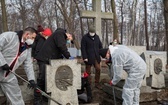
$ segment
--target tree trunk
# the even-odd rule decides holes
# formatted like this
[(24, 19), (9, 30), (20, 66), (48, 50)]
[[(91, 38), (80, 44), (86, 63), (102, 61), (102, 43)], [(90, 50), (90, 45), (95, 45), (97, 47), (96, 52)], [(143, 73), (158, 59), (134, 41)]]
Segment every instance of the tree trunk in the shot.
[(147, 9), (146, 0), (144, 0), (144, 6), (145, 20), (145, 29), (146, 43), (146, 49), (149, 50), (149, 41), (148, 34), (148, 30), (147, 17)]
[(136, 15), (137, 11), (136, 13), (137, 9), (136, 10), (137, 6), (137, 0), (134, 0), (133, 13), (133, 23), (132, 36), (132, 44), (135, 45), (135, 37), (137, 37), (137, 34), (135, 30), (137, 29), (135, 29), (136, 25), (135, 22), (136, 24)]
[(6, 10), (5, 0), (1, 0), (1, 4), (2, 14), (2, 20), (3, 28), (3, 32), (8, 31), (7, 21)]
[(134, 0), (132, 4), (131, 8), (129, 8), (130, 14), (130, 19), (131, 17), (130, 22), (130, 27), (128, 40), (130, 41), (128, 41), (130, 45), (134, 45), (135, 33), (135, 27), (136, 15), (137, 1), (138, 0)]
[(105, 42), (106, 44), (105, 40), (106, 36), (105, 35), (105, 20), (103, 20), (102, 23), (102, 44), (105, 49)]
[[(87, 9), (87, 4), (88, 0), (84, 0), (84, 5), (86, 11)], [(89, 29), (89, 21), (87, 17), (87, 21), (88, 31)], [(92, 8), (93, 8), (93, 7), (92, 6)], [(94, 19), (93, 20), (94, 22)]]
[(39, 0), (34, 2), (32, 1), (30, 2), (34, 3), (34, 15), (37, 20), (37, 24), (39, 25), (43, 23), (42, 18), (40, 12), (40, 8), (44, 1), (45, 0)]
[(137, 35), (136, 42), (136, 46), (139, 46), (140, 44), (141, 39), (142, 37), (140, 35), (140, 29), (141, 25), (140, 16), (140, 12), (139, 10), (139, 14), (138, 18), (139, 16), (138, 23)]
[(55, 13), (56, 17), (56, 26), (59, 27), (60, 27), (58, 16), (58, 9), (56, 3), (57, 0), (55, 0), (55, 11), (56, 15)]
[(121, 30), (120, 28), (121, 34), (121, 39), (120, 43), (123, 44), (123, 23), (124, 19), (123, 12), (123, 3), (126, 1), (124, 0), (121, 4), (121, 9), (120, 7), (121, 13)]
[[(105, 33), (106, 33), (105, 36), (105, 41), (104, 45), (105, 43), (105, 48), (108, 47), (109, 44), (108, 39), (108, 20), (103, 21), (105, 22), (105, 26), (102, 27), (106, 27), (105, 30), (106, 28)], [(105, 12), (107, 12), (107, 1), (106, 0), (104, 1), (105, 5)]]
[(119, 40), (118, 27), (118, 22), (116, 12), (115, 4), (115, 0), (111, 0), (111, 4), (113, 15), (113, 32), (114, 30), (113, 35), (113, 40), (116, 39), (117, 39), (118, 42)]
[[(82, 37), (84, 34), (82, 21), (82, 18), (80, 18), (80, 22), (81, 32)], [(78, 13), (79, 17), (80, 17), (80, 10), (76, 0), (74, 0)]]
[(165, 23), (166, 36), (167, 42), (167, 66), (168, 64), (168, 0), (163, 0), (164, 7), (164, 11)]

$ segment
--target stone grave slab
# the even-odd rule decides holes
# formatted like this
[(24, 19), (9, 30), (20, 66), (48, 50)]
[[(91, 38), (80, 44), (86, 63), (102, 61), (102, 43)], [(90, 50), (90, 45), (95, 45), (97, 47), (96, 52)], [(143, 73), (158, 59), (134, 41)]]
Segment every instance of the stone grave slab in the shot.
[[(164, 100), (166, 99), (167, 101), (167, 96), (165, 96), (168, 94), (164, 91), (166, 90), (159, 90), (151, 89), (151, 87), (147, 86), (142, 86), (140, 89), (141, 92), (140, 97), (140, 102), (150, 102), (158, 100)], [(114, 90), (116, 99), (118, 99), (122, 100), (122, 88), (116, 87), (118, 86), (110, 86), (109, 84), (105, 84), (103, 87), (103, 91), (104, 91), (109, 94), (113, 96), (114, 96), (112, 89), (113, 91), (113, 87), (114, 87)], [(166, 93), (166, 95), (164, 95), (163, 96), (163, 92)]]
[[(51, 97), (63, 105), (78, 105), (78, 102), (77, 89), (80, 89), (81, 87), (81, 64), (78, 64), (76, 59), (72, 60), (67, 60), (67, 59), (65, 60), (51, 60), (51, 65), (47, 65), (46, 75), (46, 79), (47, 83), (46, 84), (46, 88), (48, 93), (51, 93)], [(50, 100), (49, 103), (49, 105), (57, 105), (56, 103)]]
[(149, 59), (147, 64), (149, 71), (149, 78), (147, 79), (148, 81), (147, 80), (148, 85), (154, 88), (161, 88), (165, 87), (165, 79), (164, 75), (166, 72), (166, 52), (156, 51), (146, 51), (145, 54), (147, 58), (148, 59)]

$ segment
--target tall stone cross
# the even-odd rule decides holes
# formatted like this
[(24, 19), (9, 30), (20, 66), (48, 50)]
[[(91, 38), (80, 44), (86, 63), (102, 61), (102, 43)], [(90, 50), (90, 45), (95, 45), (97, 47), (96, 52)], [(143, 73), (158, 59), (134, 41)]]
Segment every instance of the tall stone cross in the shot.
[(82, 11), (81, 13), (81, 17), (84, 18), (94, 18), (94, 24), (96, 31), (96, 32), (99, 36), (101, 41), (102, 41), (102, 37), (101, 28), (102, 24), (101, 26), (101, 19), (105, 19), (109, 20), (113, 19), (113, 13), (103, 12), (101, 10), (101, 0), (92, 0), (93, 7), (93, 11)]

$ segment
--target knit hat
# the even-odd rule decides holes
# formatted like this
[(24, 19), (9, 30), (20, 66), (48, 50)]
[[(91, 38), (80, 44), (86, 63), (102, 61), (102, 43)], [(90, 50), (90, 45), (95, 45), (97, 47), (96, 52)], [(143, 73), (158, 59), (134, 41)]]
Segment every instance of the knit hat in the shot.
[(108, 50), (108, 48), (104, 48), (106, 49), (101, 49), (100, 48), (99, 53), (102, 58), (105, 58)]
[(42, 30), (42, 34), (46, 36), (50, 36), (52, 33), (50, 28), (46, 28), (46, 30), (45, 28), (43, 32)]
[(90, 28), (89, 26), (89, 32), (94, 33), (95, 33), (95, 29), (92, 25)]
[(37, 28), (37, 32), (41, 32), (44, 31), (43, 27), (40, 25), (38, 25)]

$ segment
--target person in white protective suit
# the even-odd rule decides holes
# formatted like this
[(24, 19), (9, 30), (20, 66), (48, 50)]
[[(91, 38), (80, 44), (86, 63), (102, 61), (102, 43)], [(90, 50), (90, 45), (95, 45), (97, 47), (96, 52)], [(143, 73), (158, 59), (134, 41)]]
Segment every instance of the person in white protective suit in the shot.
[(10, 104), (11, 105), (25, 105), (24, 101), (23, 100), (20, 88), (18, 84), (18, 81), (16, 77), (13, 73), (10, 72), (10, 70), (14, 72), (21, 64), (24, 64), (24, 69), (27, 76), (30, 84), (27, 86), (30, 88), (35, 88), (36, 86), (34, 73), (32, 61), (31, 56), (31, 50), (30, 46), (33, 42), (35, 37), (36, 37), (36, 31), (35, 29), (31, 27), (27, 27), (26, 29), (17, 33), (15, 32), (5, 32), (1, 34), (0, 35), (0, 88), (3, 92), (7, 98), (7, 99)]
[(142, 58), (135, 52), (129, 48), (123, 45), (114, 45), (116, 46), (110, 45), (108, 49), (102, 49), (100, 50), (100, 54), (103, 58), (107, 58), (107, 59), (111, 58), (112, 64), (112, 69), (114, 74), (112, 80), (110, 80), (110, 85), (116, 85), (121, 79), (123, 70), (125, 70), (127, 72), (128, 76), (125, 81), (125, 83), (123, 87), (123, 90), (122, 95), (123, 101), (122, 105), (139, 105), (139, 100), (140, 90), (141, 84), (146, 73), (146, 64)]

